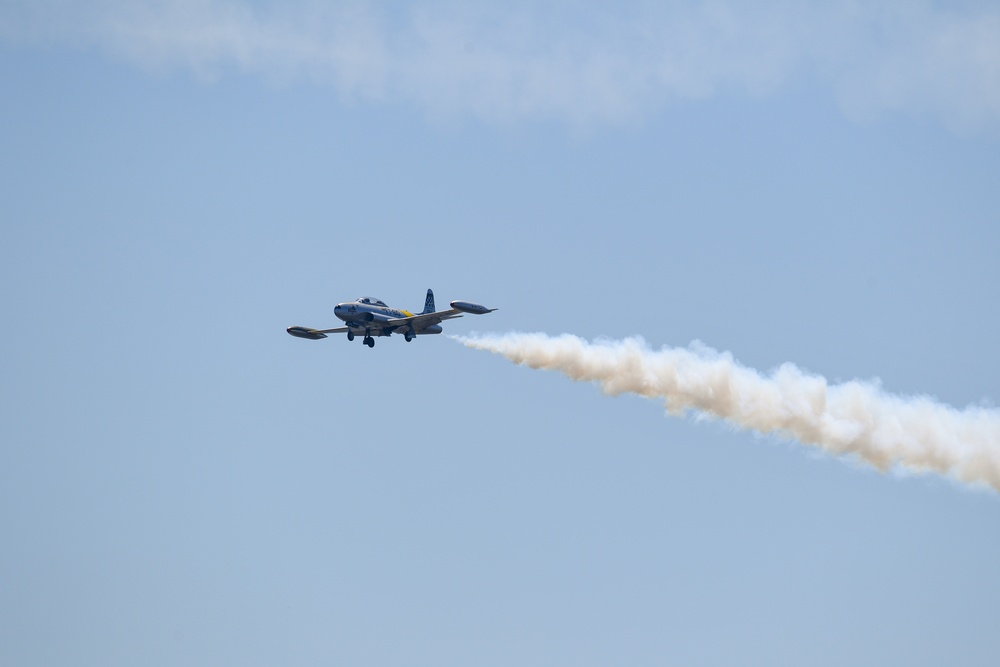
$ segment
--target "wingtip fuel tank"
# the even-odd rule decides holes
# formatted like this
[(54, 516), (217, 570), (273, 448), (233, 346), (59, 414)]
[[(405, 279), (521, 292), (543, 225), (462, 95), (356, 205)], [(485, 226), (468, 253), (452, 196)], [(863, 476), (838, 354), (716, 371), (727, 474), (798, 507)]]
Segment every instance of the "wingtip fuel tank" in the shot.
[(327, 337), (324, 333), (306, 327), (298, 326), (291, 326), (286, 329), (287, 333), (293, 336), (306, 339), (315, 340), (323, 339)]
[(498, 310), (495, 308), (491, 309), (482, 305), (460, 300), (450, 301), (450, 305), (453, 309), (470, 314), (484, 314)]

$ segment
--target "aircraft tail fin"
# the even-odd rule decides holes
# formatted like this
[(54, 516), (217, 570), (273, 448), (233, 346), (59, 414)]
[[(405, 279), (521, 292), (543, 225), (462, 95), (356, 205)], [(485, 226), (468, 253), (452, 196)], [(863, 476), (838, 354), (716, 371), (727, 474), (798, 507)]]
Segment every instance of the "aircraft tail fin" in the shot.
[(427, 314), (435, 312), (435, 304), (433, 292), (431, 289), (428, 289), (422, 314)]

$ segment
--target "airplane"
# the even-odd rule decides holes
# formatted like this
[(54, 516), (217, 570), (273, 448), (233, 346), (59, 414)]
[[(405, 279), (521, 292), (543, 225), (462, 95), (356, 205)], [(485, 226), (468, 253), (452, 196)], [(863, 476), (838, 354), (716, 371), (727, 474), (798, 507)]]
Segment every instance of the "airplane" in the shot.
[(402, 333), (406, 341), (410, 342), (418, 335), (440, 334), (443, 330), (439, 323), (443, 321), (460, 317), (464, 314), (484, 314), (498, 310), (473, 303), (459, 300), (449, 302), (452, 309), (435, 312), (434, 292), (428, 288), (423, 311), (417, 314), (388, 307), (383, 301), (370, 297), (361, 297), (354, 301), (337, 304), (334, 309), (335, 316), (344, 321), (347, 326), (336, 328), (319, 330), (301, 326), (290, 326), (285, 331), (295, 337), (313, 340), (326, 338), (327, 334), (346, 333), (349, 341), (353, 341), (356, 336), (363, 335), (363, 344), (373, 349), (376, 336), (389, 336), (393, 333)]

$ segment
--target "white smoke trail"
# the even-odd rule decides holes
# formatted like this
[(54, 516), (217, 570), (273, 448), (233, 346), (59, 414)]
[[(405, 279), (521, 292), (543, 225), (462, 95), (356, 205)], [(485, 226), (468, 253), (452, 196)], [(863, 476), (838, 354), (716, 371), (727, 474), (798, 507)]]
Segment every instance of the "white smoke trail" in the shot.
[(696, 342), (689, 347), (651, 350), (641, 338), (591, 342), (569, 334), (553, 337), (543, 334), (512, 333), (456, 337), (466, 346), (499, 354), (518, 364), (537, 369), (556, 370), (576, 381), (597, 382), (606, 394), (631, 393), (650, 398), (663, 398), (669, 413), (679, 415), (691, 410), (701, 415), (722, 419), (737, 427), (791, 438), (838, 455), (849, 455), (884, 472), (892, 468), (915, 473), (936, 472), (970, 484), (985, 484), (1000, 492), (1000, 411), (979, 406), (958, 410), (927, 397), (902, 397), (886, 393), (874, 382), (854, 381), (831, 385), (821, 376), (810, 374), (787, 362), (766, 376), (735, 361), (730, 353), (717, 351)]

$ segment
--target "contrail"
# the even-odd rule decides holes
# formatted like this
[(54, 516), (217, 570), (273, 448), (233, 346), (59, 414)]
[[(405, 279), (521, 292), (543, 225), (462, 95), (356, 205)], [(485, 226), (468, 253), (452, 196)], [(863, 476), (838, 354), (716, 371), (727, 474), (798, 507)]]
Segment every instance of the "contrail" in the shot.
[(664, 400), (667, 411), (677, 416), (692, 411), (699, 415), (721, 419), (739, 428), (792, 439), (865, 462), (883, 472), (894, 469), (917, 473), (934, 472), (974, 485), (985, 484), (1000, 492), (1000, 411), (979, 406), (959, 410), (924, 396), (902, 397), (884, 392), (876, 382), (853, 381), (834, 385), (787, 362), (766, 375), (738, 363), (730, 353), (717, 351), (697, 342), (686, 348), (664, 347), (656, 352), (640, 338), (590, 342), (569, 334), (553, 337), (540, 333), (509, 333), (455, 337), (458, 341), (471, 348), (490, 351), (529, 368), (559, 371), (575, 381), (597, 382), (608, 395), (627, 393)]

